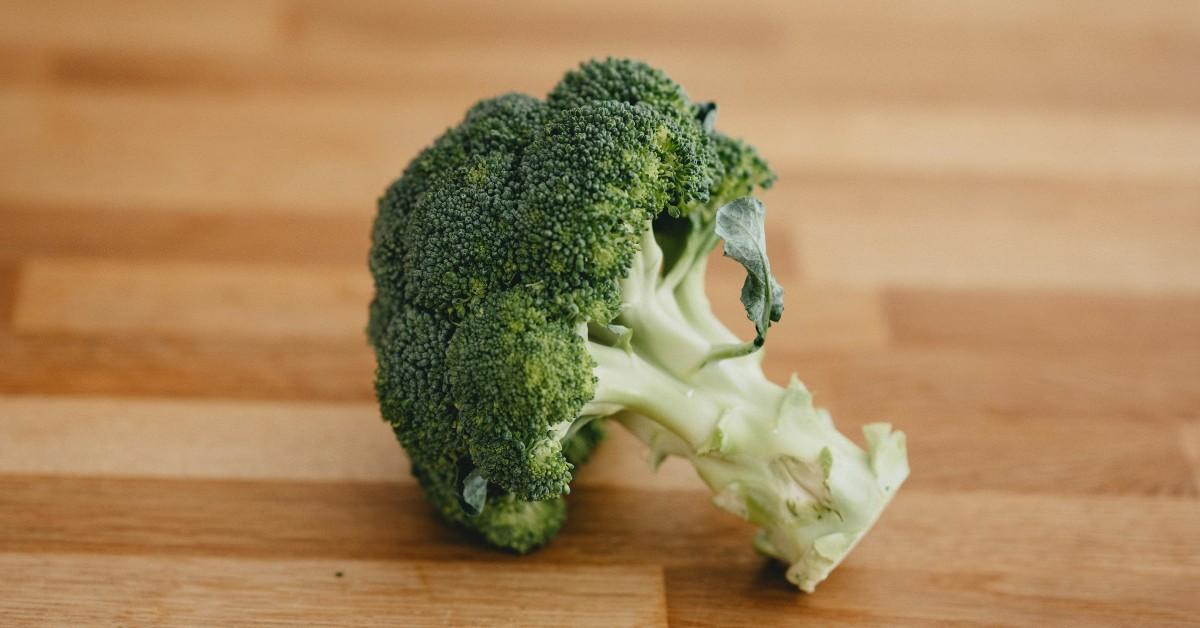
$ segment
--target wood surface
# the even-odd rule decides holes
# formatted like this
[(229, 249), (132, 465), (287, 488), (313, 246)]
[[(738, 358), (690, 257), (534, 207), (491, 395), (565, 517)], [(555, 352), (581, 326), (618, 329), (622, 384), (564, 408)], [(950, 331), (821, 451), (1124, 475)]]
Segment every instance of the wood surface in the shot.
[[(406, 2), (278, 0), (0, 0), (0, 626), (304, 625), (813, 626), (870, 625), (1196, 625), (1200, 620), (1200, 4), (1191, 0), (808, 2)], [(773, 264), (788, 292), (787, 312), (768, 342), (766, 369), (777, 380), (798, 372), (848, 435), (864, 423), (888, 419), (909, 434), (912, 477), (872, 533), (813, 595), (799, 594), (749, 547), (751, 527), (715, 509), (688, 467), (670, 461), (654, 475), (633, 438), (614, 432), (570, 494), (570, 521), (550, 548), (520, 559), (486, 549), (434, 521), (372, 399), (372, 358), (362, 334), (371, 286), (364, 262), (374, 199), (415, 153), (480, 97), (514, 89), (540, 95), (577, 61), (606, 53), (644, 58), (666, 69), (696, 97), (720, 102), (722, 129), (753, 140), (782, 175), (766, 200)], [(736, 267), (716, 260), (709, 285), (717, 313), (742, 330)]]

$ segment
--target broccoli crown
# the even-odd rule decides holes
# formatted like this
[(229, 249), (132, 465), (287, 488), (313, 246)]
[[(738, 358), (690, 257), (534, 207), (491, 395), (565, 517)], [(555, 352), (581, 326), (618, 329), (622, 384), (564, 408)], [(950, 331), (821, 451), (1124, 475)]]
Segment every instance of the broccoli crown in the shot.
[[(610, 59), (587, 62), (565, 76), (544, 101), (516, 93), (478, 102), (459, 123), (422, 151), (380, 198), (369, 262), (376, 284), (367, 333), (377, 355), (376, 389), (381, 411), (410, 455), (414, 473), (443, 517), (480, 533), (491, 543), (523, 552), (551, 538), (565, 517), (562, 499), (575, 468), (600, 438), (597, 425), (572, 426), (594, 391), (593, 363), (587, 351), (584, 323), (607, 324), (618, 315), (622, 304), (621, 282), (629, 273), (647, 225), (662, 215), (711, 224), (716, 204), (770, 183), (774, 176), (751, 147), (711, 130), (711, 106), (694, 103), (663, 72), (634, 60)], [(487, 481), (486, 505), (464, 502), (464, 482), (473, 473)]]

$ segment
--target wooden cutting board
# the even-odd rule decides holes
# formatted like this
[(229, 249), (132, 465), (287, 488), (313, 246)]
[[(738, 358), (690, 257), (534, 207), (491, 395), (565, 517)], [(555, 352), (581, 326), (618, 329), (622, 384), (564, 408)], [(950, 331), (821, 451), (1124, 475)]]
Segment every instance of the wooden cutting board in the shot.
[[(270, 0), (185, 2), (7, 0), (0, 7), (0, 626), (491, 625), (1195, 625), (1200, 615), (1200, 77), (1200, 13), (1193, 2), (942, 2), (574, 4)], [(362, 334), (371, 286), (364, 262), (374, 199), (413, 154), (480, 97), (514, 89), (542, 94), (569, 65), (606, 52), (641, 57), (665, 68), (697, 98), (720, 101), (722, 129), (753, 139), (782, 175), (767, 202), (773, 264), (788, 292), (786, 314), (768, 342), (767, 372), (781, 382), (796, 370), (848, 435), (864, 423), (888, 419), (909, 434), (912, 477), (874, 530), (815, 595), (801, 595), (749, 547), (751, 527), (715, 509), (687, 466), (670, 462), (652, 474), (636, 440), (615, 431), (570, 494), (570, 521), (554, 544), (526, 558), (490, 551), (434, 521), (372, 399), (373, 361)], [(737, 323), (737, 269), (718, 260), (709, 285), (716, 310)]]

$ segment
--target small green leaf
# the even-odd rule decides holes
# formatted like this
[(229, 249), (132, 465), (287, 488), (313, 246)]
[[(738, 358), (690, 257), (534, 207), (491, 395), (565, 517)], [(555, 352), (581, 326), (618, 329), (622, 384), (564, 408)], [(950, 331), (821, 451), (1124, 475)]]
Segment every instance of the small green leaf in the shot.
[(749, 319), (754, 323), (757, 335), (754, 344), (761, 347), (771, 323), (779, 321), (783, 311), (783, 289), (771, 274), (765, 239), (765, 208), (760, 201), (751, 197), (743, 197), (730, 202), (718, 209), (716, 218), (715, 231), (725, 242), (724, 254), (741, 264), (747, 270), (747, 277), (742, 287), (741, 298)]
[(705, 132), (710, 133), (714, 132), (715, 121), (717, 112), (717, 106), (715, 102), (707, 102), (696, 105), (696, 116), (697, 120), (701, 125)]
[(487, 492), (487, 481), (476, 468), (464, 479), (460, 502), (464, 510), (471, 516), (476, 516), (482, 512), (486, 504)]

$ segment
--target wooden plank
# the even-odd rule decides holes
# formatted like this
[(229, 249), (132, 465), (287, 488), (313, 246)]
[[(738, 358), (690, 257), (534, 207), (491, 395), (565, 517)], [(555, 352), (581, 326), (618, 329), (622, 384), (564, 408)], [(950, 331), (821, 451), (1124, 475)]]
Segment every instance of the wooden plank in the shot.
[(738, 133), (750, 138), (782, 171), (857, 172), (906, 175), (929, 173), (969, 176), (1039, 177), (1089, 181), (1115, 180), (1172, 183), (1194, 182), (1200, 170), (1200, 118), (1187, 114), (1101, 113), (1022, 108), (947, 106), (922, 106), (798, 107), (785, 100), (776, 100), (752, 109), (741, 108), (736, 126)]
[[(576, 29), (571, 9), (510, 2), (505, 7), (453, 13), (454, 23), (424, 3), (406, 3), (401, 9), (369, 3), (303, 4), (295, 16), (300, 46), (324, 53), (362, 50), (361, 61), (347, 66), (410, 66), (414, 52), (421, 55), (429, 73), (411, 82), (440, 83), (448, 76), (492, 86), (493, 80), (506, 79), (494, 89), (526, 88), (527, 74), (514, 72), (515, 66), (552, 74), (595, 52), (593, 37), (604, 36), (607, 47), (618, 37), (624, 53), (651, 59), (668, 69), (698, 96), (740, 106), (759, 100), (778, 99), (783, 92), (792, 103), (868, 100), (1066, 103), (1087, 107), (1173, 106), (1184, 112), (1200, 93), (1187, 77), (1196, 67), (1196, 33), (1200, 28), (1194, 12), (1167, 2), (1137, 13), (1111, 4), (1085, 11), (1048, 10), (1031, 2), (1009, 3), (1002, 12), (974, 2), (964, 7), (942, 2), (935, 8), (910, 3), (884, 8), (860, 2), (831, 8), (820, 3), (779, 3), (748, 6), (716, 33), (702, 16), (721, 10), (715, 3), (657, 4), (649, 10), (680, 27), (669, 31), (633, 28), (624, 18), (631, 5), (617, 3), (591, 8), (589, 29)], [(539, 55), (520, 57), (520, 41), (539, 40)], [(790, 71), (781, 74), (774, 65), (754, 62), (766, 56), (776, 59)], [(488, 53), (481, 56), (471, 47), (485, 45)], [(485, 78), (473, 76), (470, 67), (479, 67)], [(394, 64), (377, 61), (394, 55)], [(1055, 63), (1043, 62), (1052, 53)]]
[[(324, 482), (272, 482), (2, 475), (0, 485), (4, 508), (0, 515), (0, 553), (72, 553), (172, 555), (393, 560), (465, 560), (506, 563), (521, 562), (556, 564), (676, 564), (699, 561), (757, 560), (750, 544), (750, 531), (743, 522), (710, 506), (706, 493), (595, 488), (571, 494), (571, 522), (557, 542), (535, 555), (519, 557), (486, 548), (478, 541), (439, 522), (416, 486), (406, 483)], [(700, 543), (708, 549), (701, 556), (690, 550)]]
[[(14, 0), (0, 5), (0, 488), (0, 624), (374, 623), (600, 625), (1190, 625), (1200, 613), (1200, 422), (1200, 301), (1200, 80), (1200, 10), (1189, 2), (928, 0), (755, 3), (733, 12), (711, 0), (578, 6), (532, 2), (263, 0), (169, 3)], [(800, 595), (750, 547), (751, 526), (716, 509), (687, 464), (671, 460), (653, 475), (639, 443), (617, 428), (575, 483), (564, 533), (545, 550), (521, 558), (489, 550), (434, 519), (372, 400), (373, 359), (360, 331), (370, 287), (363, 264), (376, 197), (411, 157), (480, 96), (518, 89), (540, 95), (570, 66), (604, 48), (653, 61), (702, 99), (721, 103), (721, 130), (753, 139), (783, 176), (766, 199), (773, 266), (788, 290), (788, 312), (767, 343), (766, 371), (779, 382), (796, 370), (849, 436), (865, 421), (890, 420), (908, 433), (913, 475), (876, 528), (815, 595)], [(742, 271), (718, 259), (708, 283), (716, 313), (749, 335), (736, 295)]]
[(51, 72), (51, 55), (46, 52), (38, 50), (33, 50), (20, 46), (0, 44), (0, 83), (30, 85), (44, 82)]
[[(160, 558), (149, 556), (29, 555), (0, 554), (0, 581), (7, 594), (0, 606), (9, 625), (148, 625), (171, 626), (251, 624), (277, 626), (369, 626), (385, 624), (412, 626), (478, 625), (501, 626), (561, 626), (565, 625), (666, 626), (662, 571), (652, 566), (632, 566), (496, 564), (485, 570), (473, 563), (346, 560), (250, 560), (234, 558)], [(546, 596), (546, 586), (552, 581), (555, 594)]]
[[(620, 2), (591, 9), (590, 29), (580, 29), (573, 8), (548, 7), (539, 3), (507, 2), (503, 10), (419, 2), (390, 5), (368, 2), (328, 4), (303, 2), (281, 8), (274, 2), (235, 7), (255, 27), (255, 36), (211, 38), (196, 47), (193, 35), (167, 40), (162, 33), (181, 30), (178, 22), (208, 26), (232, 13), (225, 5), (216, 10), (121, 6), (97, 16), (77, 9), (67, 16), (18, 4), (10, 22), (22, 27), (16, 41), (67, 47), (64, 73), (69, 77), (108, 76), (123, 86), (140, 75), (172, 84), (198, 79), (205, 86), (234, 84), (243, 90), (294, 80), (303, 88), (324, 85), (400, 91), (411, 85), (458, 90), (474, 85), (474, 94), (526, 87), (529, 70), (556, 72), (595, 52), (597, 42), (621, 41), (625, 53), (652, 58), (699, 91), (733, 85), (733, 95), (756, 99), (786, 91), (803, 99), (971, 100), (1057, 102), (1088, 107), (1174, 107), (1185, 112), (1198, 101), (1195, 83), (1185, 79), (1195, 71), (1197, 18), (1178, 3), (1158, 2), (1130, 11), (1112, 4), (1067, 12), (1072, 3), (1048, 10), (1031, 2), (1012, 3), (1002, 12), (977, 3), (931, 7), (904, 3), (885, 9), (854, 2), (835, 9), (812, 3), (757, 4), (717, 25), (705, 17), (720, 8), (716, 3), (690, 4), (684, 12), (676, 2), (641, 10), (680, 26), (671, 30), (634, 28), (624, 19), (632, 5)], [(168, 73), (153, 67), (166, 54), (258, 51), (264, 40), (282, 39), (290, 48), (282, 63), (253, 56), (176, 63)], [(171, 20), (148, 37), (109, 40), (115, 29), (130, 28), (119, 19), (149, 22)], [(793, 70), (783, 75), (753, 61), (768, 54)], [(53, 26), (76, 24), (82, 14), (103, 25), (91, 32)], [(539, 54), (530, 56), (512, 42), (539, 41)], [(132, 56), (152, 41), (154, 55)], [(296, 68), (315, 69), (313, 77)]]
[[(783, 3), (773, 7), (754, 6), (755, 15), (740, 15), (736, 29), (756, 32), (753, 37), (733, 37), (728, 29), (715, 38), (697, 37), (707, 26), (652, 33), (622, 31), (627, 40), (622, 54), (648, 59), (667, 70), (699, 99), (719, 95), (731, 112), (785, 92), (801, 103), (844, 104), (862, 102), (1032, 104), (1098, 110), (1194, 111), (1200, 100), (1200, 88), (1186, 78), (1196, 70), (1195, 29), (1177, 16), (1162, 15), (1153, 27), (1160, 45), (1147, 46), (1145, 31), (1124, 22), (1093, 25), (1088, 32), (1068, 39), (1039, 14), (1002, 29), (996, 21), (973, 24), (927, 21), (901, 28), (895, 16), (883, 20), (877, 7), (834, 19), (810, 19), (825, 7), (811, 6), (795, 10), (805, 14), (794, 23), (780, 24), (775, 14), (794, 9)], [(598, 47), (583, 41), (597, 30), (579, 31), (563, 24), (547, 25), (546, 6), (506, 3), (506, 19), (473, 10), (473, 40), (461, 39), (466, 14), (445, 25), (445, 16), (419, 4), (361, 6), (306, 5), (289, 11), (281, 28), (289, 40), (289, 54), (271, 56), (219, 48), (145, 51), (71, 44), (45, 52), (45, 59), (8, 80), (26, 80), (31, 76), (57, 85), (176, 90), (279, 91), (349, 90), (403, 98), (415, 84), (452, 102), (510, 90), (545, 91), (546, 80), (594, 54)], [(515, 29), (538, 28), (539, 54), (531, 58), (513, 36)], [(1057, 63), (1030, 68), (1050, 45), (1059, 49)], [(782, 75), (769, 65), (753, 63), (767, 55), (781, 59), (791, 71)], [(569, 33), (570, 40), (547, 40), (546, 33)], [(704, 15), (695, 4), (690, 12), (673, 10), (672, 21), (682, 13)], [(613, 9), (624, 13), (629, 8), (615, 2)], [(687, 32), (689, 37), (672, 40), (671, 35)], [(907, 27), (925, 34), (915, 38)]]
[(11, 325), (15, 309), (15, 305), (18, 282), (18, 270), (15, 265), (0, 260), (0, 335)]
[[(1172, 422), (1145, 417), (1063, 416), (1030, 414), (1017, 416), (981, 415), (963, 412), (940, 411), (923, 416), (907, 413), (893, 422), (907, 433), (913, 474), (908, 484), (912, 489), (1006, 490), (1050, 495), (1063, 494), (1198, 495), (1197, 487)], [(840, 427), (857, 437), (851, 426), (866, 417), (842, 412), (834, 420), (845, 416), (846, 423)]]
[[(0, 171), (0, 198), (24, 203), (93, 206), (133, 205), (169, 209), (224, 209), (254, 207), (294, 211), (372, 211), (373, 201), (419, 149), (460, 118), (469, 101), (450, 106), (435, 94), (415, 93), (395, 103), (356, 93), (313, 93), (300, 100), (287, 93), (227, 94), (57, 89), (38, 97), (36, 107), (11, 121), (31, 130), (16, 134), (9, 147), (10, 163)], [(925, 109), (897, 106), (859, 107), (749, 103), (726, 129), (752, 138), (781, 171), (864, 174), (1053, 177), (1086, 181), (1125, 181), (1177, 185), (1193, 184), (1200, 169), (1200, 118), (1179, 114), (1053, 112), (980, 106)], [(25, 135), (38, 135), (39, 142), (20, 141)], [(780, 187), (800, 183), (791, 178)]]
[(91, 257), (108, 259), (286, 263), (304, 266), (312, 264), (365, 267), (372, 217), (369, 213), (333, 214), (255, 211), (211, 212), (200, 210), (177, 212), (119, 207), (80, 209), (70, 207), (22, 206), (7, 205), (0, 212), (0, 258)]
[[(665, 47), (671, 45), (699, 46), (703, 42), (709, 42), (718, 49), (763, 49), (771, 34), (778, 9), (767, 4), (751, 6), (724, 21), (713, 21), (701, 11), (686, 12), (681, 8), (698, 6), (677, 0), (645, 7), (644, 22), (631, 22), (626, 11), (635, 4), (629, 0), (595, 7), (589, 16), (591, 29), (579, 28), (577, 9), (568, 5), (547, 6), (534, 2), (517, 2), (509, 6), (478, 6), (460, 1), (452, 3), (457, 10), (447, 11), (447, 6), (431, 0), (409, 3), (402, 6), (366, 1), (345, 2), (335, 5), (309, 0), (295, 0), (292, 18), (303, 42), (327, 45), (345, 45), (392, 49), (453, 39), (485, 46), (511, 46), (514, 41), (537, 39), (552, 46), (557, 43), (573, 43), (583, 48), (620, 41), (635, 42), (658, 41)], [(662, 20), (674, 20), (679, 29), (664, 30), (653, 25)], [(414, 33), (414, 39), (406, 41), (396, 33)], [(697, 5), (719, 6), (712, 0), (704, 0)], [(502, 24), (511, 25), (513, 30), (498, 28)]]
[(365, 265), (351, 268), (295, 268), (283, 266), (177, 263), (129, 263), (98, 260), (31, 260), (23, 265), (14, 326), (20, 332), (143, 332), (193, 336), (252, 337), (274, 340), (299, 339), (363, 342), (367, 311), (373, 288)]
[[(846, 562), (847, 566), (902, 570), (910, 568), (944, 574), (962, 573), (963, 556), (987, 556), (983, 570), (1032, 577), (1055, 574), (1082, 582), (1099, 582), (1113, 572), (1195, 578), (1200, 567), (1200, 535), (1191, 522), (1200, 511), (1200, 501), (1190, 498), (1111, 496), (1070, 497), (1053, 495), (1030, 496), (1004, 492), (907, 491), (899, 493), (893, 506)], [(1141, 556), (1145, 561), (1129, 561), (1131, 554)]]
[(103, 475), (150, 477), (230, 478), (258, 479), (411, 481), (408, 462), (388, 426), (380, 420), (375, 403), (350, 404), (157, 400), (51, 397), (0, 397), (0, 469), (0, 473)]
[(1181, 427), (1181, 440), (1183, 449), (1192, 469), (1193, 486), (1200, 492), (1200, 421), (1194, 421), (1185, 422)]
[(896, 289), (885, 293), (887, 317), (894, 342), (903, 347), (930, 347), (1067, 351), (1084, 352), (1164, 352), (1200, 356), (1200, 299), (1193, 295), (1122, 295), (1040, 291), (1007, 292), (972, 290)]
[(1200, 188), (1115, 185), (1082, 185), (997, 179), (815, 177), (790, 183), (796, 187), (779, 190), (767, 203), (794, 212), (793, 227), (806, 278), (813, 283), (868, 286), (893, 285), (986, 289), (1034, 289), (1079, 291), (1186, 292), (1200, 289), (1200, 253), (1193, 243), (1200, 225)]
[[(862, 0), (834, 4), (810, 2), (790, 3), (778, 22), (785, 31), (787, 46), (777, 53), (787, 67), (808, 80), (815, 76), (846, 89), (861, 90), (864, 99), (875, 99), (881, 91), (919, 103), (975, 98), (988, 103), (1030, 101), (1042, 106), (1057, 102), (1088, 108), (1151, 107), (1150, 102), (1187, 102), (1191, 88), (1167, 85), (1169, 77), (1180, 78), (1196, 66), (1195, 33), (1200, 24), (1193, 8), (1170, 2), (1135, 8), (1115, 2), (1084, 5), (1077, 2), (1042, 3), (1025, 1), (993, 5), (983, 2), (896, 2), (884, 7)], [(1161, 47), (1151, 44), (1157, 36), (1175, 44)]]
[[(375, 403), (263, 402), (50, 396), (0, 396), (0, 456), (0, 473), (28, 475), (101, 475), (135, 477), (290, 480), (412, 482), (408, 460), (388, 426), (381, 420)], [(652, 472), (642, 443), (614, 424), (610, 428), (605, 442), (575, 481), (574, 487), (625, 487), (646, 490), (706, 489), (688, 463), (672, 458)]]
[[(571, 517), (559, 538), (544, 550), (523, 558), (484, 549), (434, 520), (414, 486), (379, 483), (313, 483), (0, 476), (5, 507), (0, 513), (0, 552), (39, 554), (84, 553), (335, 559), (408, 560), (466, 560), (511, 564), (631, 564), (726, 567), (764, 564), (751, 547), (749, 525), (712, 507), (704, 492), (589, 488), (570, 495)], [(1003, 492), (902, 491), (880, 523), (847, 560), (847, 568), (911, 570), (942, 574), (959, 574), (972, 557), (987, 556), (986, 572), (1035, 577), (1068, 574), (1082, 582), (1100, 582), (1112, 572), (1184, 579), (1200, 576), (1200, 537), (1193, 524), (1200, 511), (1200, 501), (1189, 498), (1107, 496), (1022, 495)], [(730, 578), (730, 595), (746, 584)]]
[(770, 378), (784, 382), (794, 369), (802, 378), (820, 383), (811, 387), (818, 403), (830, 406), (843, 421), (893, 420), (899, 422), (909, 417), (938, 416), (947, 418), (980, 413), (1005, 417), (1125, 417), (1160, 422), (1193, 417), (1200, 400), (1200, 386), (1194, 377), (1196, 361), (1192, 355), (1068, 354), (1042, 352), (906, 349), (893, 351), (868, 351), (814, 356), (769, 349), (765, 367)]
[[(1093, 355), (1052, 355), (1006, 352), (998, 354), (946, 350), (860, 351), (837, 354), (787, 351), (768, 347), (765, 364), (769, 378), (783, 383), (796, 371), (813, 391), (819, 404), (829, 406), (842, 421), (897, 420), (910, 416), (982, 413), (1001, 416), (1067, 416), (1188, 418), (1193, 415), (1200, 393), (1192, 376), (1195, 359), (1185, 356), (1157, 355), (1117, 356)], [(373, 359), (365, 343), (287, 342), (116, 335), (88, 336), (38, 334), (0, 339), (0, 392), (30, 394), (175, 395), (244, 399), (296, 399), (363, 402), (372, 398)]]
[[(772, 327), (767, 343), (773, 349), (819, 353), (886, 347), (891, 339), (882, 297), (878, 291), (826, 285), (813, 285), (776, 273), (777, 277), (785, 289), (785, 310), (781, 321)], [(749, 339), (755, 335), (753, 324), (747, 318), (739, 297), (741, 286), (745, 279), (745, 271), (729, 260), (721, 260), (709, 274), (707, 292), (714, 314), (739, 336)], [(772, 270), (776, 264), (772, 254)]]
[[(0, 88), (0, 114), (11, 124), (0, 125), (0, 144), (10, 148), (18, 146), (34, 146), (46, 140), (46, 134), (43, 125), (37, 123), (42, 100), (36, 91), (18, 86), (18, 88)], [(17, 161), (14, 155), (4, 154), (1, 163), (7, 167), (11, 163)]]
[(278, 42), (278, 27), (281, 5), (277, 2), (239, 2), (232, 0), (219, 0), (209, 3), (161, 3), (145, 0), (118, 0), (100, 4), (80, 0), (46, 3), (33, 0), (11, 0), (0, 5), (0, 41), (6, 44), (82, 46), (115, 49), (206, 49), (210, 48), (267, 51)]
[[(917, 626), (942, 625), (965, 626), (1028, 625), (1081, 626), (1147, 624), (1158, 626), (1192, 626), (1198, 606), (1194, 599), (1192, 583), (1178, 577), (1114, 571), (1104, 578), (1082, 578), (1042, 573), (1008, 574), (983, 567), (936, 573), (909, 568), (889, 569), (843, 565), (815, 594), (798, 596), (783, 580), (782, 570), (746, 564), (726, 569), (712, 567), (668, 569), (666, 575), (670, 623), (674, 626), (775, 626), (795, 623), (825, 626), (859, 626), (866, 625)], [(738, 603), (713, 603), (727, 596)]]
[(268, 209), (276, 211), (374, 212), (375, 200), (420, 149), (461, 117), (466, 107), (449, 107), (438, 99), (414, 97), (399, 104), (344, 93), (298, 99), (290, 95), (164, 94), (102, 90), (52, 91), (33, 94), (33, 105), (16, 106), (11, 123), (25, 130), (8, 139), (5, 168), (0, 169), (0, 199), (20, 204), (90, 207), (139, 206), (170, 210)]
[[(336, 404), (316, 403), (49, 397), (0, 397), (0, 449), (8, 452), (0, 461), (0, 473), (198, 478), (411, 482), (406, 458), (372, 402)], [(1034, 418), (938, 413), (925, 416), (909, 416), (896, 423), (907, 432), (914, 473), (908, 485), (917, 491), (990, 489), (1049, 494), (1197, 495), (1192, 464), (1169, 423), (1095, 416)], [(670, 458), (656, 471), (651, 471), (644, 446), (619, 426), (611, 425), (608, 437), (574, 483), (576, 490), (601, 487), (646, 491), (707, 490), (686, 461)], [(861, 417), (838, 416), (839, 425), (856, 440)], [(980, 453), (980, 442), (988, 443), (986, 455)]]
[(0, 335), (0, 393), (185, 396), (209, 398), (362, 401), (373, 399), (372, 383), (374, 362), (366, 343), (291, 341), (266, 342), (246, 339), (154, 337), (144, 334), (93, 336), (40, 334), (16, 336)]

